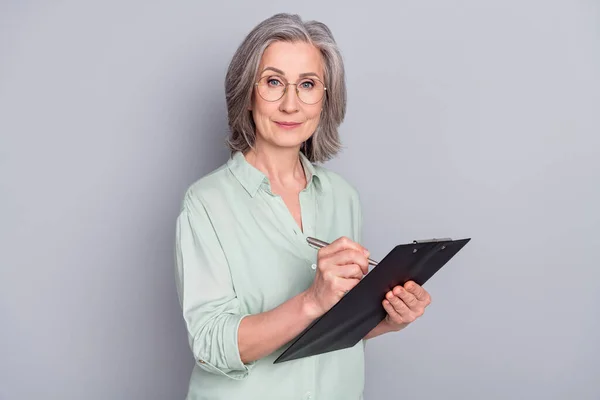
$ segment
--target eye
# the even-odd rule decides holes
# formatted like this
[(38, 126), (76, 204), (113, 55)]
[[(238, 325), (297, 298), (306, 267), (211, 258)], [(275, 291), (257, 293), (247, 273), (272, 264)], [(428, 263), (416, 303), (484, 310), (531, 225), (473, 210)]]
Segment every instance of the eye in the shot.
[(299, 84), (300, 89), (307, 90), (312, 89), (315, 85), (313, 81), (307, 80), (308, 81), (304, 81)]
[(278, 79), (274, 78), (271, 78), (267, 79), (267, 84), (270, 86), (278, 86), (282, 84)]

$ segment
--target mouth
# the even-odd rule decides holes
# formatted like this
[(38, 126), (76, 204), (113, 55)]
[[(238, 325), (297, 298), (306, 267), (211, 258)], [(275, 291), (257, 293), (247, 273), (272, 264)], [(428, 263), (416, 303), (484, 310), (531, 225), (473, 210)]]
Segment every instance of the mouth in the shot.
[(292, 129), (300, 126), (301, 124), (300, 122), (280, 121), (274, 121), (277, 126), (286, 129)]

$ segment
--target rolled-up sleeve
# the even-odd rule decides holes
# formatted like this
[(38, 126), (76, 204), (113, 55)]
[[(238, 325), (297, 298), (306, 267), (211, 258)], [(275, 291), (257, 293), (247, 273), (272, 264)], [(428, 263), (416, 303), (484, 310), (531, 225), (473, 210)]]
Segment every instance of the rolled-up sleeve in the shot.
[(210, 217), (201, 199), (187, 192), (179, 215), (176, 221), (176, 242), (175, 246), (176, 260), (176, 285), (191, 348), (197, 364), (206, 371), (217, 374), (222, 374), (233, 379), (244, 379), (249, 373), (255, 362), (244, 364), (241, 359), (238, 344), (238, 328), (241, 321), (246, 315), (240, 313), (239, 301), (235, 293), (227, 260)]

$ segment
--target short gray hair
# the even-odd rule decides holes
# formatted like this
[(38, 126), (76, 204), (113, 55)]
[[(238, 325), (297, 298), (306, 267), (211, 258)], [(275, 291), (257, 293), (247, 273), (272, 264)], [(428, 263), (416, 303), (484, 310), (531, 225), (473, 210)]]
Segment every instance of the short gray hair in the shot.
[(330, 30), (325, 24), (317, 21), (304, 21), (297, 15), (279, 13), (261, 22), (248, 34), (233, 56), (226, 75), (225, 84), (228, 120), (230, 131), (226, 144), (232, 152), (240, 151), (244, 153), (254, 146), (256, 136), (255, 125), (249, 108), (260, 61), (264, 51), (272, 43), (278, 41), (300, 41), (310, 43), (320, 50), (323, 58), (326, 90), (320, 122), (313, 134), (302, 147), (301, 151), (313, 162), (324, 162), (334, 157), (341, 147), (338, 129), (345, 116), (347, 95), (346, 91), (344, 66), (341, 54)]

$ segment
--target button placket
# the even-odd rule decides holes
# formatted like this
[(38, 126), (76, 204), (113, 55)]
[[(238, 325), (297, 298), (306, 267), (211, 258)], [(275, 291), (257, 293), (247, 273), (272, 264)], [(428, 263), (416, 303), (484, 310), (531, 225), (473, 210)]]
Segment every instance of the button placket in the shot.
[(312, 270), (316, 269), (317, 254), (316, 254), (317, 250), (312, 247), (305, 239), (310, 236), (314, 237), (318, 237), (317, 226), (318, 228), (318, 193), (314, 192), (314, 187), (308, 187), (300, 193), (300, 200), (303, 213), (303, 223), (305, 227), (302, 238), (302, 244), (305, 256)]

